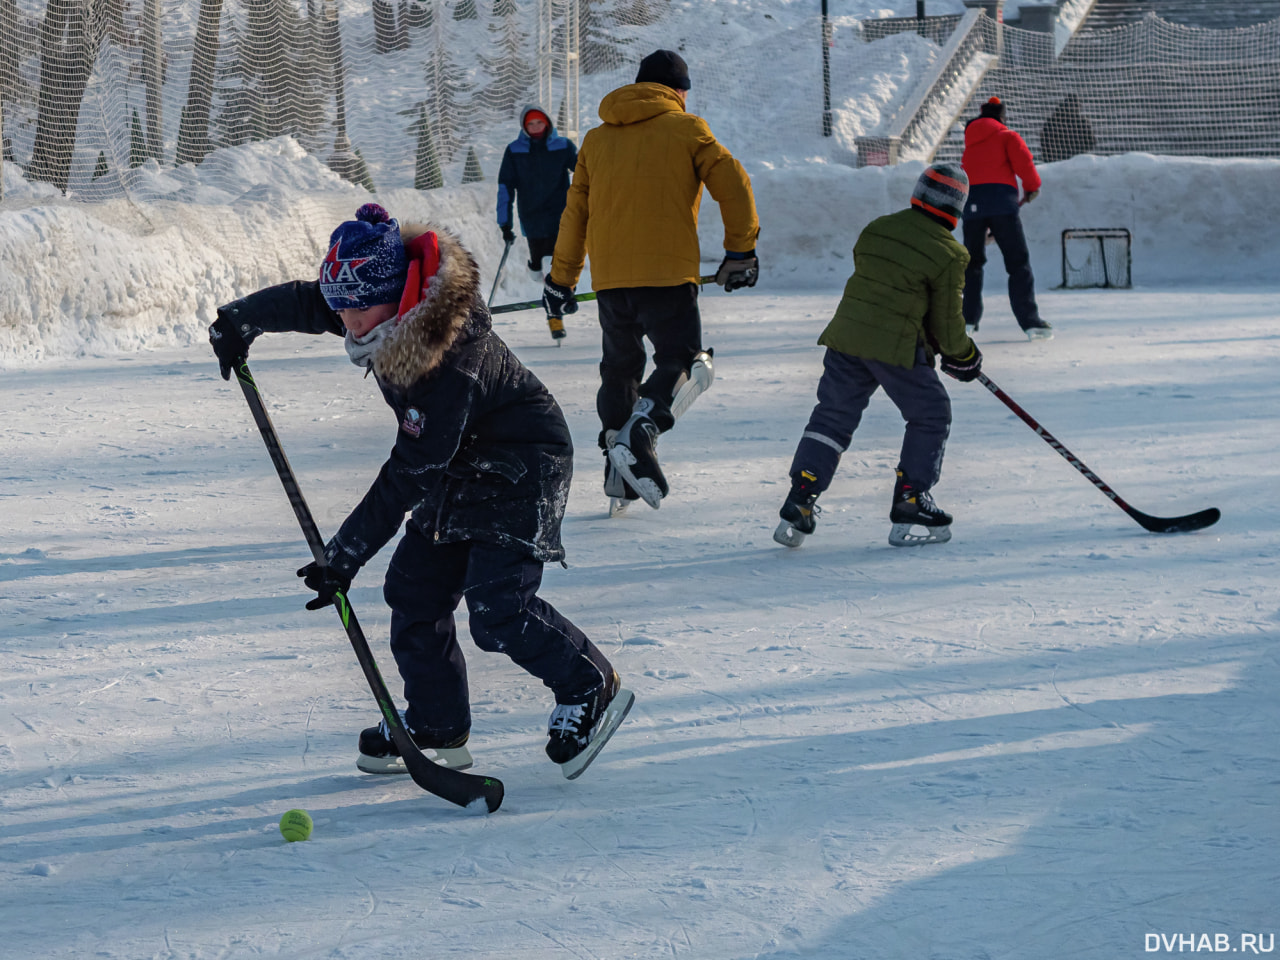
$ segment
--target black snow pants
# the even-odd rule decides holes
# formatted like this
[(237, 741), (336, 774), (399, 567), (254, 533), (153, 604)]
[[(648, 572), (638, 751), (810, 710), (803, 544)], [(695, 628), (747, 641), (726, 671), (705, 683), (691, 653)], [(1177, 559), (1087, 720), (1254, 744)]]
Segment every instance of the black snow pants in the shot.
[[(602, 330), (601, 384), (597, 396), (597, 410), (603, 430), (618, 430), (629, 420), (638, 397), (653, 400), (654, 408), (650, 415), (663, 433), (675, 425), (670, 406), (677, 382), (688, 372), (695, 356), (701, 349), (701, 324), (697, 301), (698, 287), (693, 282), (669, 287), (639, 287), (602, 290), (597, 297), (599, 322)], [(646, 352), (643, 340), (647, 335), (654, 348), (654, 371), (641, 383), (646, 364)]]
[(434, 543), (410, 520), (389, 564), (384, 587), (385, 598), (392, 611), (390, 643), (404, 686), (409, 728), (445, 741), (471, 729), (466, 664), (457, 638), (454, 611), (465, 596), (472, 639), (481, 650), (504, 653), (554, 692), (558, 702), (576, 702), (600, 685), (613, 669), (607, 659), (582, 631), (536, 594), (541, 582), (543, 563), (517, 551), (483, 542)]
[(1012, 311), (1023, 331), (1040, 319), (1036, 300), (1028, 247), (1019, 214), (1015, 213), (991, 216), (969, 215), (963, 219), (963, 237), (970, 259), (965, 275), (962, 312), (967, 325), (977, 326), (983, 314), (983, 282), (986, 259), (986, 234), (989, 229), (1002, 254), (1008, 277), (1008, 294)]

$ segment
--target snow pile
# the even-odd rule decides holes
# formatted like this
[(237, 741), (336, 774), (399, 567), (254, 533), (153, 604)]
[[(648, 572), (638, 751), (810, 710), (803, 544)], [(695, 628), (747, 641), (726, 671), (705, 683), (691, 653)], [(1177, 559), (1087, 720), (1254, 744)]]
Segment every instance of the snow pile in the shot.
[[(0, 209), (0, 365), (200, 340), (218, 305), (274, 282), (313, 276), (332, 227), (350, 216), (368, 194), (342, 184), (314, 192), (305, 185), (329, 172), (313, 169), (303, 178), (288, 164), (286, 147), (256, 144), (239, 167), (250, 187), (232, 202), (215, 202), (217, 190), (166, 171), (175, 195), (203, 198), (203, 202), (164, 201), (139, 207), (120, 200), (99, 205), (41, 204)], [(1061, 283), (1061, 231), (1073, 227), (1127, 227), (1133, 235), (1133, 278), (1136, 285), (1216, 282), (1263, 283), (1275, 280), (1275, 251), (1280, 245), (1280, 160), (1209, 160), (1132, 155), (1108, 158), (1085, 156), (1043, 167), (1044, 191), (1022, 213), (1040, 289)], [(856, 169), (833, 163), (748, 161), (761, 219), (762, 289), (825, 288), (842, 284), (851, 270), (850, 250), (859, 231), (872, 219), (905, 206), (923, 163)], [(402, 221), (427, 221), (452, 228), (477, 255), (489, 287), (501, 253), (501, 237), (492, 222), (493, 183), (424, 192), (388, 191), (380, 197)], [(705, 197), (700, 235), (708, 271), (721, 257), (722, 229), (716, 204)], [(538, 293), (514, 258), (509, 262), (497, 301), (534, 298)], [(988, 283), (999, 287), (1004, 273), (998, 259), (988, 268)]]

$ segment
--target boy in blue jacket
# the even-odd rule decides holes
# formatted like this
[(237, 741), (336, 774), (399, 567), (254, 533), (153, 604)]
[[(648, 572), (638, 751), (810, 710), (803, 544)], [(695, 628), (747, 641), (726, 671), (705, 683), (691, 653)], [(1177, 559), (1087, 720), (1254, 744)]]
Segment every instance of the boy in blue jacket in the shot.
[[(558, 135), (547, 114), (538, 106), (528, 106), (522, 111), (520, 135), (506, 147), (498, 177), (497, 221), (505, 241), (509, 243), (515, 240), (512, 212), (513, 199), (518, 210), (520, 223), (528, 243), (530, 256), (528, 267), (531, 276), (540, 287), (543, 283), (542, 260), (553, 256), (560, 222), (577, 157), (576, 146), (566, 138)], [(561, 339), (566, 335), (562, 316), (548, 313), (548, 322), (553, 338)]]

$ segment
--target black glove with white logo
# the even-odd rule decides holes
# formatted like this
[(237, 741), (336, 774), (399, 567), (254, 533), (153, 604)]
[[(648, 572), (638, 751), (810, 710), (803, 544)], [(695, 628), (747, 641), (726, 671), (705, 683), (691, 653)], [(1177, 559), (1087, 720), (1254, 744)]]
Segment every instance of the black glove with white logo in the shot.
[(561, 317), (578, 312), (578, 305), (572, 289), (556, 283), (548, 277), (545, 281), (542, 299), (542, 304), (548, 316)]
[(757, 283), (759, 266), (756, 254), (754, 250), (747, 253), (727, 252), (715, 276), (715, 282), (723, 287), (728, 292), (745, 287), (752, 287)]

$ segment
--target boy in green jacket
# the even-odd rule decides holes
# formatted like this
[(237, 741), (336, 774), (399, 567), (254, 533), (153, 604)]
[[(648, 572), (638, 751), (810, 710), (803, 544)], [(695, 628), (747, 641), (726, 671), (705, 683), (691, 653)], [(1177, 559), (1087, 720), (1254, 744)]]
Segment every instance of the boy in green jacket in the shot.
[(784, 545), (797, 548), (816, 527), (817, 498), (831, 483), (841, 454), (846, 450), (873, 393), (882, 386), (906, 422), (890, 516), (890, 543), (897, 547), (949, 541), (952, 517), (937, 507), (928, 492), (938, 480), (951, 421), (950, 399), (934, 369), (935, 354), (940, 354), (942, 370), (962, 382), (978, 377), (982, 356), (963, 328), (962, 296), (968, 252), (952, 235), (968, 194), (968, 178), (959, 165), (943, 163), (927, 168), (915, 184), (909, 208), (873, 221), (861, 233), (853, 250), (855, 267), (836, 312), (818, 342), (828, 348), (817, 390), (818, 400), (796, 450), (790, 472), (792, 485), (773, 539)]

